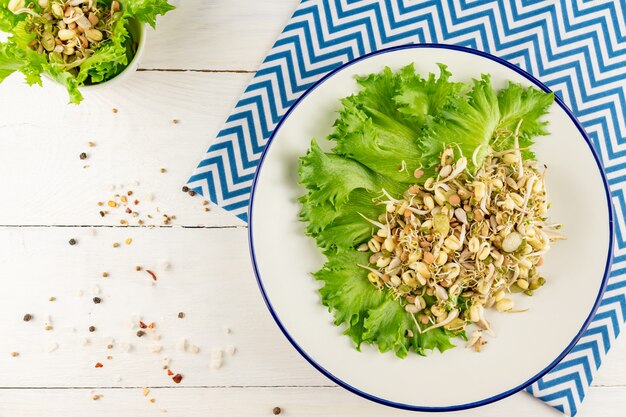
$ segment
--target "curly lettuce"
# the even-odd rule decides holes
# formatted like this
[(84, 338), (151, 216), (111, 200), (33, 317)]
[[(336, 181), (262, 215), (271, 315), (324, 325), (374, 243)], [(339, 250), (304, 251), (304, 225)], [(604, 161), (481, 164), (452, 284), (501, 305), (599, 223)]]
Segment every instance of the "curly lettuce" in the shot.
[[(386, 67), (381, 73), (356, 78), (361, 89), (358, 93), (342, 100), (343, 106), (328, 138), (335, 145), (331, 152), (324, 152), (314, 139), (306, 156), (301, 157), (299, 170), (300, 184), (308, 190), (299, 200), (301, 205), (300, 218), (306, 225), (306, 234), (315, 239), (327, 258), (327, 263), (313, 276), (324, 285), (320, 289), (321, 301), (333, 313), (336, 325), (344, 326), (344, 333), (351, 338), (358, 350), (363, 343), (376, 345), (381, 352), (393, 351), (398, 357), (405, 357), (411, 352), (423, 355), (432, 350), (444, 351), (453, 347), (452, 338), (465, 338), (465, 334), (438, 328), (422, 333), (422, 328), (390, 292), (378, 290), (367, 279), (368, 270), (358, 265), (368, 265), (370, 253), (356, 250), (358, 246), (370, 239), (375, 228), (370, 221), (378, 219), (386, 208), (376, 202), (382, 196), (400, 197), (410, 185), (433, 174), (443, 148), (451, 147), (472, 161), (470, 170), (480, 167), (489, 148), (497, 150), (512, 147), (515, 135), (526, 157), (533, 157), (528, 149), (535, 136), (547, 134), (546, 123), (543, 119), (553, 101), (553, 94), (512, 83), (498, 92), (494, 89), (487, 74), (468, 83), (454, 82), (446, 66), (439, 64), (439, 74), (430, 74), (423, 79), (410, 64), (396, 72)], [(414, 174), (417, 169), (425, 174), (418, 179)]]

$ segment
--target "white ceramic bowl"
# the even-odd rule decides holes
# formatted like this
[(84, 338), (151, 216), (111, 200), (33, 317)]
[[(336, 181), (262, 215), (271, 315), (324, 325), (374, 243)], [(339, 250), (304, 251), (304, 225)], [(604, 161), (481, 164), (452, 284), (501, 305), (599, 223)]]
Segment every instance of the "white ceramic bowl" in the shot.
[(381, 71), (385, 65), (397, 69), (413, 62), (419, 73), (437, 72), (436, 62), (446, 64), (456, 80), (467, 81), (483, 72), (491, 74), (494, 88), (503, 88), (508, 80), (547, 89), (539, 82), (513, 65), (480, 52), (444, 45), (413, 45), (379, 52), (356, 60), (334, 72), (308, 91), (282, 120), (266, 147), (254, 183), (250, 208), (250, 249), (261, 291), (274, 318), (289, 341), (310, 363), (336, 383), (364, 397), (387, 405), (414, 410), (447, 411), (473, 407), (496, 401), (524, 388), (546, 373), (564, 357), (586, 329), (600, 300), (608, 275), (612, 244), (612, 214), (607, 184), (599, 160), (582, 128), (558, 98), (546, 118), (549, 122), (550, 137), (537, 138), (535, 150), (539, 160), (548, 165), (547, 186), (552, 204), (550, 218), (563, 224), (568, 240), (556, 243), (546, 257), (542, 272), (548, 283), (532, 297), (515, 295), (516, 307), (530, 310), (522, 314), (491, 313), (488, 317), (497, 335), (480, 354), (464, 348), (461, 340), (458, 347), (441, 354), (435, 351), (425, 358), (412, 353), (403, 361), (392, 353), (380, 354), (375, 347), (363, 346), (362, 352), (357, 352), (348, 337), (342, 335), (343, 328), (332, 325), (332, 316), (320, 302), (319, 284), (309, 274), (322, 266), (324, 259), (313, 239), (304, 236), (304, 225), (298, 219), (299, 206), (296, 200), (307, 191), (298, 185), (298, 158), (304, 155), (313, 136), (321, 142), (331, 131), (341, 99), (359, 90), (353, 77)]

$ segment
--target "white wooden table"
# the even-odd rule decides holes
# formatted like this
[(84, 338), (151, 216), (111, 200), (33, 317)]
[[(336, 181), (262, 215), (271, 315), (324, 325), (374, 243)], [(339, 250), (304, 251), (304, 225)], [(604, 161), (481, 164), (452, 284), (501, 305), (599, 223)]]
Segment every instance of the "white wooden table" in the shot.
[[(81, 106), (69, 106), (64, 90), (49, 84), (45, 90), (26, 87), (19, 76), (13, 76), (0, 86), (0, 276), (3, 284), (0, 293), (0, 416), (151, 416), (166, 411), (171, 416), (267, 416), (278, 405), (286, 416), (380, 417), (411, 414), (370, 403), (337, 387), (306, 363), (281, 335), (262, 302), (250, 265), (244, 224), (216, 207), (205, 213), (200, 196), (191, 198), (180, 189), (297, 4), (296, 0), (179, 0), (178, 9), (159, 21), (159, 31), (149, 33), (146, 53), (139, 70), (126, 83), (87, 97)], [(595, 380), (579, 416), (623, 416), (626, 403), (626, 340), (621, 338)], [(479, 409), (449, 414), (457, 416), (559, 416), (557, 412), (522, 392), (495, 404)], [(152, 228), (138, 226), (132, 217), (128, 228), (119, 222), (128, 216), (122, 210), (96, 206), (129, 189), (140, 202), (135, 208)], [(148, 335), (138, 338), (129, 321), (139, 319), (155, 323), (160, 340)], [(221, 369), (210, 369), (212, 350), (236, 347), (235, 356), (225, 355)], [(163, 357), (171, 358), (170, 369), (185, 376), (181, 384), (175, 384), (163, 368)], [(180, 350), (181, 338), (200, 348), (198, 353)], [(162, 225), (163, 213), (177, 217), (170, 225)], [(144, 269), (152, 269), (159, 278), (155, 283)], [(109, 209), (112, 213), (101, 218), (99, 210)], [(21, 318), (28, 313), (34, 317), (28, 323)], [(95, 295), (103, 299), (99, 305), (92, 302)], [(79, 153), (87, 152), (87, 159), (79, 160)], [(72, 237), (78, 241), (73, 247), (67, 243)]]

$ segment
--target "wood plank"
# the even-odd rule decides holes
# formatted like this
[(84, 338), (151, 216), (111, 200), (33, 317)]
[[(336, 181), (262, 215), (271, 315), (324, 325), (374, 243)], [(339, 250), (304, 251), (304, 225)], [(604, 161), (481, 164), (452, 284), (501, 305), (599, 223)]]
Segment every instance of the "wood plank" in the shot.
[(201, 0), (170, 1), (177, 6), (176, 10), (159, 19), (156, 31), (149, 30), (144, 58), (140, 64), (140, 68), (179, 69), (241, 70), (255, 71), (258, 67), (288, 21), (299, 2), (298, 0), (268, 0), (264, 1), (250, 0), (214, 0), (209, 2)]
[[(5, 285), (0, 297), (3, 313), (0, 323), (3, 333), (11, 336), (0, 339), (0, 387), (144, 386), (176, 386), (162, 367), (162, 357), (172, 358), (171, 370), (184, 375), (182, 386), (279, 385), (329, 385), (328, 381), (304, 361), (291, 347), (272, 320), (260, 296), (249, 262), (245, 229), (119, 228), (96, 229), (94, 236), (85, 228), (0, 228), (0, 262)], [(160, 341), (146, 335), (138, 339), (136, 332), (141, 329), (129, 325), (134, 316), (142, 318), (146, 323), (155, 322)], [(230, 344), (238, 349), (234, 356), (224, 355), (224, 366), (218, 370), (211, 370), (211, 354), (214, 349), (225, 349)], [(200, 353), (181, 352), (176, 347), (182, 337), (199, 347)], [(155, 283), (145, 270), (135, 271), (136, 264), (153, 270), (159, 279)], [(52, 320), (53, 330), (44, 331), (48, 314)], [(163, 347), (162, 353), (152, 353), (150, 349), (158, 344)], [(35, 318), (25, 323), (22, 318), (27, 312)], [(172, 264), (169, 270), (163, 269), (163, 260)], [(93, 296), (101, 297), (101, 304), (93, 304)], [(73, 247), (67, 243), (72, 237), (78, 241)], [(132, 345), (131, 352), (125, 352), (124, 343)], [(222, 326), (231, 327), (232, 333), (226, 334)], [(96, 285), (101, 289), (99, 295), (92, 292)], [(130, 245), (123, 244), (126, 238), (133, 238)], [(97, 329), (92, 334), (87, 329), (92, 325)], [(177, 317), (179, 312), (185, 312), (184, 320)], [(121, 247), (113, 248), (113, 242), (121, 242)], [(48, 352), (56, 343), (58, 347), (54, 352)], [(101, 272), (108, 272), (109, 278), (103, 278)], [(106, 349), (112, 338), (113, 349)], [(13, 351), (20, 353), (18, 357), (11, 357)], [(105, 366), (96, 370), (98, 361)], [(85, 337), (90, 341), (83, 347)]]
[[(124, 184), (133, 190), (142, 202), (137, 208), (144, 218), (149, 213), (155, 215), (157, 206), (166, 213), (177, 216), (176, 225), (233, 226), (244, 224), (218, 208), (205, 213), (200, 196), (193, 199), (181, 192), (181, 188), (192, 173), (248, 81), (251, 74), (137, 72), (126, 81), (103, 91), (88, 94), (84, 103), (79, 106), (66, 105), (66, 93), (59, 87), (48, 82), (45, 89), (26, 87), (18, 74), (11, 77), (0, 86), (0, 158), (0, 174), (3, 184), (4, 203), (0, 212), (0, 225), (119, 225), (120, 213), (100, 219), (98, 201), (105, 201), (120, 190), (110, 191), (111, 184)], [(142, 195), (152, 193), (155, 201), (149, 203)], [(87, 160), (78, 159), (82, 151), (87, 153)], [(87, 141), (95, 141), (96, 147), (88, 148)], [(166, 168), (166, 173), (160, 174), (160, 168)], [(133, 181), (139, 181), (140, 186), (133, 186)], [(117, 115), (112, 112), (113, 108), (119, 109)]]
[[(68, 417), (127, 415), (138, 417), (159, 415), (166, 409), (167, 416), (176, 417), (200, 416), (198, 415), (241, 417), (271, 416), (273, 407), (281, 407), (281, 416), (317, 417), (321, 416), (344, 417), (384, 417), (415, 416), (414, 412), (393, 409), (370, 402), (339, 388), (313, 388), (293, 387), (289, 388), (225, 388), (153, 389), (144, 397), (142, 388), (130, 389), (64, 390), (0, 390), (0, 409), (8, 415), (27, 415), (31, 417), (63, 416)], [(446, 413), (449, 417), (556, 417), (564, 415), (524, 393), (519, 393), (494, 404), (466, 411)], [(613, 388), (593, 388), (578, 416), (622, 417), (626, 387)], [(419, 416), (439, 417), (440, 413), (419, 413)], [(94, 394), (103, 396), (95, 402), (92, 398)], [(155, 403), (149, 403), (151, 398), (155, 399)]]

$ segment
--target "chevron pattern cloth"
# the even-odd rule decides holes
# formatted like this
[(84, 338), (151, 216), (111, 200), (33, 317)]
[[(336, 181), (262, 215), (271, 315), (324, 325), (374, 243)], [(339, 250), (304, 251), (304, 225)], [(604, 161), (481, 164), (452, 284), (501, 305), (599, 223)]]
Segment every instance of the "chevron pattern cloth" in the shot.
[(561, 97), (582, 123), (603, 161), (609, 180), (616, 217), (616, 245), (612, 270), (606, 293), (592, 323), (577, 345), (562, 362), (526, 391), (569, 415), (575, 415), (596, 372), (626, 319), (626, 223), (624, 216), (626, 209), (626, 23), (626, 0), (433, 0), (303, 0), (299, 6), (189, 181), (190, 187), (245, 221), (253, 178), (264, 146), (283, 115), (308, 88), (330, 71), (359, 56), (383, 48), (410, 43), (449, 43), (482, 50), (514, 63), (540, 79)]

